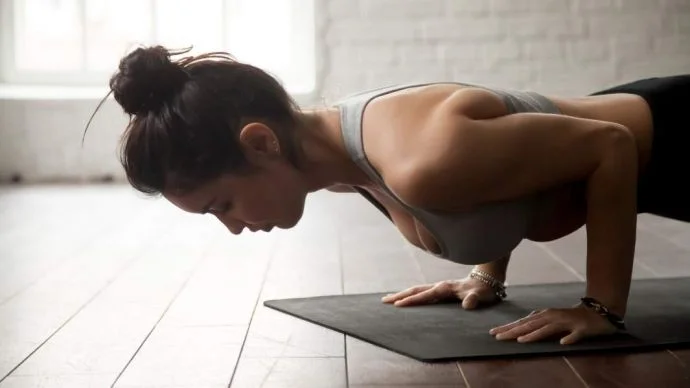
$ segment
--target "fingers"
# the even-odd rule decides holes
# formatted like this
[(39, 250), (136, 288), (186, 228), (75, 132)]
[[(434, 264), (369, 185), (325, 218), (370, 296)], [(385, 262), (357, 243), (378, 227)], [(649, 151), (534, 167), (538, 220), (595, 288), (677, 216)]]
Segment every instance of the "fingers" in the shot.
[(416, 286), (394, 294), (387, 295), (382, 298), (382, 302), (387, 303), (392, 303), (396, 306), (405, 306), (435, 303), (444, 299), (453, 298), (462, 300), (462, 307), (465, 309), (473, 309), (485, 302), (494, 302), (499, 299), (492, 290), (482, 283), (480, 286), (468, 283), (464, 280), (456, 281), (448, 280), (431, 284)]
[(570, 345), (580, 341), (587, 337), (609, 334), (615, 332), (598, 317), (585, 310), (578, 308), (569, 308), (567, 309), (549, 309), (533, 312), (529, 315), (511, 323), (491, 329), (489, 333), (495, 336), (497, 340), (508, 340), (515, 339), (521, 343), (540, 341), (559, 335), (563, 336), (560, 340), (561, 345)]
[(462, 307), (465, 309), (472, 309), (476, 308), (479, 303), (479, 296), (478, 294), (474, 292), (470, 292), (463, 298), (462, 303)]
[(500, 331), (494, 336), (498, 340), (512, 340), (526, 335), (533, 332), (537, 331), (549, 323), (548, 321), (538, 318), (533, 319), (528, 319), (512, 326), (508, 329)]
[(425, 285), (421, 286), (412, 287), (406, 290), (396, 293), (387, 295), (382, 298), (382, 302), (387, 303), (393, 303), (413, 295), (430, 289), (433, 285)]
[(528, 333), (517, 337), (517, 341), (521, 343), (526, 343), (538, 341), (546, 339), (551, 337), (564, 331), (561, 326), (556, 324), (550, 324), (542, 321), (543, 326), (540, 327), (540, 328)]
[(579, 341), (584, 338), (584, 332), (580, 330), (575, 330), (568, 335), (564, 337), (560, 340), (560, 344), (563, 345), (570, 345), (575, 343)]
[(533, 320), (539, 317), (543, 313), (532, 311), (529, 315), (517, 320), (507, 324), (497, 327), (493, 328), (488, 332), (492, 335), (496, 335), (507, 332), (511, 330), (516, 327), (520, 326)]
[(494, 335), (497, 340), (516, 340), (521, 343), (526, 343), (539, 341), (548, 339), (560, 334), (568, 334), (561, 338), (560, 343), (564, 345), (574, 344), (587, 336), (588, 331), (583, 326), (583, 322), (579, 320), (577, 315), (572, 312), (550, 309), (539, 311), (534, 311), (528, 315), (518, 320), (502, 326), (496, 327), (490, 330), (490, 334)]
[(399, 307), (406, 306), (410, 306), (422, 304), (433, 303), (445, 297), (440, 287), (434, 287), (418, 293), (396, 301), (395, 300), (394, 305)]

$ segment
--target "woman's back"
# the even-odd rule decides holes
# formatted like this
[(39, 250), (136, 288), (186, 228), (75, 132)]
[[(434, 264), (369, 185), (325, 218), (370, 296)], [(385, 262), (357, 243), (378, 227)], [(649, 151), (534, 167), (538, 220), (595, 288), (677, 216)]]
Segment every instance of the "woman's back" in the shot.
[[(523, 238), (546, 239), (556, 238), (574, 231), (584, 223), (584, 208), (578, 204), (580, 195), (575, 195), (578, 185), (555, 188), (549, 192), (488, 205), (455, 214), (433, 212), (408, 206), (387, 186), (381, 172), (386, 170), (386, 165), (405, 163), (400, 157), (407, 153), (409, 157), (418, 152), (433, 153), (433, 149), (415, 150), (415, 133), (424, 130), (434, 118), (434, 112), (454, 95), (465, 94), (467, 102), (465, 109), (471, 110), (474, 117), (483, 119), (502, 116), (511, 113), (528, 112), (570, 115), (601, 120), (617, 121), (636, 130), (643, 141), (651, 126), (645, 120), (651, 121), (640, 108), (641, 98), (624, 95), (578, 98), (553, 98), (530, 92), (491, 88), (478, 85), (454, 83), (403, 85), (368, 91), (345, 99), (339, 104), (341, 108), (343, 137), (353, 158), (378, 184), (381, 190), (372, 193), (394, 216), (394, 220), (405, 236), (416, 245), (440, 256), (467, 263), (484, 261), (502, 252), (510, 252)], [(543, 236), (539, 229), (549, 229), (551, 236)], [(545, 213), (558, 216), (542, 219)]]

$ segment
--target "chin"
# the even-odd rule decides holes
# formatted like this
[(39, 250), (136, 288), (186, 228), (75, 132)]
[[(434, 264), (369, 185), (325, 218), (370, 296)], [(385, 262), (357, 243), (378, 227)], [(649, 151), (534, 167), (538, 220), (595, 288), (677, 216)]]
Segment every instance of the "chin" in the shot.
[(299, 206), (289, 219), (285, 220), (279, 225), (277, 226), (283, 229), (290, 229), (296, 226), (299, 222), (303, 216), (304, 210), (304, 202), (301, 203), (302, 206)]
[(298, 224), (301, 219), (301, 213), (300, 216), (292, 219), (291, 220), (282, 222), (277, 225), (276, 226), (282, 229), (290, 229), (294, 227)]

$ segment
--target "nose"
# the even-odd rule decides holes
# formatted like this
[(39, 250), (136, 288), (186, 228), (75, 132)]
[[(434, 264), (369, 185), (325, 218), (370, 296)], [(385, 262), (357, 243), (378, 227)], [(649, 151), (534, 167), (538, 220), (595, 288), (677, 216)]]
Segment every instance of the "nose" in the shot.
[(243, 230), (245, 226), (241, 223), (234, 220), (224, 219), (219, 219), (230, 232), (235, 235), (239, 235)]
[(237, 235), (241, 234), (244, 228), (240, 227), (241, 228), (236, 228), (228, 227), (228, 229), (232, 234)]

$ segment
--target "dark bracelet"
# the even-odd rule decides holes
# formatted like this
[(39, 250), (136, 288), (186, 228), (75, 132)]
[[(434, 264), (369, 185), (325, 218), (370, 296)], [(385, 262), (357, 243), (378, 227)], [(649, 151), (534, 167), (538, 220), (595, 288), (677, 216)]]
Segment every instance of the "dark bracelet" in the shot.
[(618, 329), (622, 331), (626, 331), (626, 327), (623, 319), (615, 314), (609, 311), (607, 307), (595, 299), (590, 297), (582, 297), (581, 301), (583, 305), (594, 310), (595, 312), (604, 317), (613, 325)]

